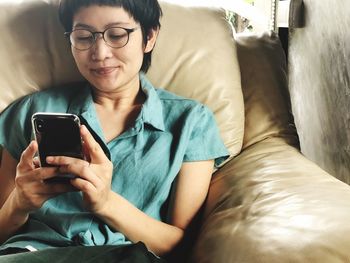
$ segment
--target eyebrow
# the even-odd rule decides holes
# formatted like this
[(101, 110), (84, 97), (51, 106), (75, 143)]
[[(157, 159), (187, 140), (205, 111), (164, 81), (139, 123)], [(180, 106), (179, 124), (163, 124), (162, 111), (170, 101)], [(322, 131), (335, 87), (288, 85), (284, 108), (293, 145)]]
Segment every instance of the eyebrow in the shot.
[[(104, 26), (104, 28), (108, 28), (114, 26), (130, 26), (130, 24), (126, 22), (112, 22), (114, 23), (110, 23)], [(92, 26), (82, 23), (78, 23), (73, 26), (73, 30), (75, 28), (83, 28), (95, 30), (95, 29), (97, 29)]]

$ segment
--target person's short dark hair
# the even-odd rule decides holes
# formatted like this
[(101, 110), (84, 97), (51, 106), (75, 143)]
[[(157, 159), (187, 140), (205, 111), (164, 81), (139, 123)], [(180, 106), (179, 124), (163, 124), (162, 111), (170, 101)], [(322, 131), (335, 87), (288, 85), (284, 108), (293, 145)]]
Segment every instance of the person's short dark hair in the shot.
[[(61, 0), (59, 8), (59, 19), (65, 30), (67, 32), (71, 31), (73, 26), (73, 19), (74, 15), (78, 12), (80, 8), (89, 6), (93, 5), (104, 6), (121, 7), (130, 14), (133, 19), (140, 24), (142, 32), (143, 38), (143, 42), (147, 44), (147, 36), (151, 29), (155, 29), (160, 28), (160, 18), (162, 15), (162, 11), (160, 6), (157, 0)], [(147, 72), (151, 64), (151, 52), (144, 54), (143, 62), (141, 67), (141, 71)]]

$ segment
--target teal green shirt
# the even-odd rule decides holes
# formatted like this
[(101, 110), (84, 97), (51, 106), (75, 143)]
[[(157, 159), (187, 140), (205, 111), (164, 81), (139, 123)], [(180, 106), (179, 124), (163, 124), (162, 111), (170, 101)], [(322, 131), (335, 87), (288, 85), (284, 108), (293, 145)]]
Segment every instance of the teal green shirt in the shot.
[[(180, 97), (161, 89), (155, 89), (143, 74), (140, 75), (141, 87), (146, 96), (146, 100), (133, 127), (106, 144), (95, 109), (90, 86), (70, 87), (51, 89), (35, 93), (18, 100), (6, 109), (0, 116), (0, 142), (18, 161), (22, 152), (27, 146), (32, 138), (31, 117), (35, 112), (66, 112), (78, 115), (88, 128), (94, 131), (97, 139), (114, 165), (112, 184), (112, 190), (121, 195), (146, 214), (158, 220), (166, 221), (166, 212), (167, 202), (172, 184), (184, 162), (215, 159), (215, 166), (220, 165), (228, 156), (228, 152), (221, 139), (212, 112), (205, 106), (193, 100)], [(114, 230), (83, 207), (81, 193), (75, 192), (61, 195), (45, 202), (41, 209), (31, 213), (27, 223), (12, 237), (5, 242), (0, 248), (13, 247), (23, 247), (30, 245), (38, 249), (49, 247), (57, 247), (79, 245), (113, 245), (130, 243), (123, 234)]]

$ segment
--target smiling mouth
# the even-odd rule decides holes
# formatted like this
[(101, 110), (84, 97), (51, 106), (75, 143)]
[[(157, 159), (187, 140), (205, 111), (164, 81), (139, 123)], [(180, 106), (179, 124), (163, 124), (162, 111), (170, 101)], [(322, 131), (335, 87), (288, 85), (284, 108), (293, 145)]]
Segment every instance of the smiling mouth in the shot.
[(92, 72), (98, 75), (102, 76), (107, 75), (113, 72), (118, 68), (114, 67), (109, 67), (107, 68), (108, 67), (104, 68), (91, 69)]

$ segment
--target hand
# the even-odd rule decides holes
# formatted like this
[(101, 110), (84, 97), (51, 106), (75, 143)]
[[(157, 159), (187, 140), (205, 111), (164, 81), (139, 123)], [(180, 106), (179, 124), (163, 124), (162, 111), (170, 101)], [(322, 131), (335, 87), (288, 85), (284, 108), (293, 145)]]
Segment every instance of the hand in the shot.
[(60, 194), (72, 191), (76, 191), (73, 186), (65, 184), (48, 184), (43, 181), (56, 176), (58, 168), (54, 167), (48, 167), (42, 168), (38, 167), (38, 161), (33, 157), (37, 151), (38, 147), (36, 142), (32, 141), (22, 154), (16, 170), (15, 187), (14, 191), (15, 203), (18, 210), (24, 213), (28, 213), (40, 208), (47, 200)]
[(68, 173), (77, 175), (78, 177), (71, 180), (71, 184), (83, 193), (83, 200), (87, 209), (96, 214), (103, 210), (106, 203), (112, 192), (111, 185), (113, 169), (113, 165), (107, 157), (98, 143), (94, 139), (93, 137), (84, 125), (82, 125), (80, 130), (84, 145), (85, 154), (88, 160), (88, 161), (83, 160), (70, 157), (61, 156), (53, 157), (54, 156), (47, 157), (47, 162), (59, 167), (59, 173)]

